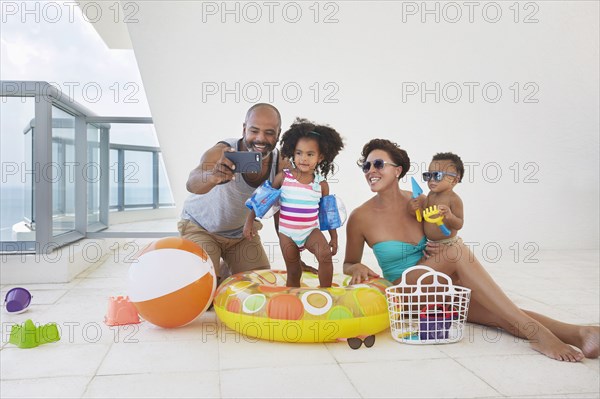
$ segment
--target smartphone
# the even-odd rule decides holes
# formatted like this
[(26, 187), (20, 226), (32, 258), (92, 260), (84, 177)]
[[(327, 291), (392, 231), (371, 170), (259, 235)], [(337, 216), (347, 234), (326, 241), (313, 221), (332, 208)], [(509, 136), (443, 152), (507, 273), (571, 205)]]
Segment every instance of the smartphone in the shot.
[(225, 152), (225, 157), (232, 161), (235, 165), (234, 173), (259, 173), (261, 170), (262, 153), (258, 152), (251, 152), (241, 151), (239, 152)]

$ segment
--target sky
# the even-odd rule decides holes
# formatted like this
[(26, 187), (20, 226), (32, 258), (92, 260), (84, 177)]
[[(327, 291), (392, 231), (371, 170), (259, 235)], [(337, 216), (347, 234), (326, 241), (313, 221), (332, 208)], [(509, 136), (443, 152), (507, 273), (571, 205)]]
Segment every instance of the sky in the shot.
[[(151, 116), (149, 108), (133, 50), (112, 50), (107, 47), (90, 23), (85, 21), (79, 7), (69, 7), (67, 2), (60, 1), (18, 2), (0, 1), (1, 12), (0, 29), (0, 80), (24, 80), (49, 82), (95, 114), (103, 116)], [(0, 157), (5, 166), (11, 162), (21, 163), (24, 155), (22, 132), (33, 116), (33, 101), (0, 100), (0, 124), (1, 144)], [(154, 139), (150, 144), (146, 139), (134, 141), (142, 145), (158, 145)], [(56, 11), (59, 6), (61, 15), (59, 19)]]
[(0, 27), (1, 41), (1, 58), (0, 78), (4, 80), (36, 80), (52, 82), (67, 93), (72, 93), (75, 100), (97, 114), (125, 116), (149, 116), (150, 114), (133, 50), (109, 50), (90, 24), (84, 20), (79, 9), (75, 8), (71, 19), (67, 12), (69, 7), (63, 6), (63, 17), (54, 22), (42, 11), (46, 4), (67, 4), (62, 2), (41, 1), (40, 15), (30, 15), (21, 10), (12, 15), (6, 13), (6, 3), (14, 3), (19, 7), (24, 7), (21, 2), (10, 2), (0, 1), (0, 5), (4, 8)]

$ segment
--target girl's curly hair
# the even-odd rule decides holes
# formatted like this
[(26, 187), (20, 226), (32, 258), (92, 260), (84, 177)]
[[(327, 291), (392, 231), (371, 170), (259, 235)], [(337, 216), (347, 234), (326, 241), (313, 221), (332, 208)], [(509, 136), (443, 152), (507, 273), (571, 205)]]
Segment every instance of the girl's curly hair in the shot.
[(284, 157), (289, 158), (293, 158), (297, 143), (300, 138), (308, 138), (316, 140), (319, 146), (319, 152), (323, 155), (323, 159), (317, 166), (318, 171), (326, 178), (329, 173), (334, 171), (334, 166), (333, 162), (335, 158), (344, 146), (343, 140), (339, 133), (334, 129), (325, 125), (318, 125), (306, 119), (301, 118), (297, 118), (286, 132), (284, 132), (281, 138), (281, 152)]
[(399, 180), (407, 173), (410, 168), (410, 159), (406, 151), (400, 148), (400, 146), (394, 142), (386, 139), (373, 139), (365, 144), (362, 150), (360, 158), (357, 163), (360, 166), (362, 166), (369, 154), (375, 150), (384, 150), (392, 158), (393, 162), (402, 167), (402, 171), (398, 179)]

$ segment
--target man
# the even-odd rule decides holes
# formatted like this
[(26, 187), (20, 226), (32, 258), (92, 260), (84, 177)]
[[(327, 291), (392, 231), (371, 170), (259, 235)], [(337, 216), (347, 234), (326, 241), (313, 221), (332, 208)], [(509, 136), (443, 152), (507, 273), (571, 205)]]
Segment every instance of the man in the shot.
[[(272, 180), (284, 168), (289, 167), (289, 161), (282, 159), (276, 147), (281, 130), (281, 119), (279, 111), (270, 104), (261, 103), (253, 105), (247, 112), (241, 139), (234, 138), (221, 141), (204, 153), (198, 166), (190, 172), (186, 187), (191, 194), (183, 206), (182, 219), (177, 225), (182, 238), (190, 239), (203, 247), (211, 259), (220, 281), (229, 275), (245, 271), (270, 268), (269, 260), (258, 235), (249, 240), (243, 237), (243, 228), (249, 210), (244, 203), (265, 180)], [(253, 151), (262, 153), (262, 165), (260, 173), (233, 173), (234, 163), (224, 156), (229, 151)], [(257, 231), (262, 228), (262, 223), (255, 221)], [(221, 258), (225, 261), (225, 265), (220, 264)]]

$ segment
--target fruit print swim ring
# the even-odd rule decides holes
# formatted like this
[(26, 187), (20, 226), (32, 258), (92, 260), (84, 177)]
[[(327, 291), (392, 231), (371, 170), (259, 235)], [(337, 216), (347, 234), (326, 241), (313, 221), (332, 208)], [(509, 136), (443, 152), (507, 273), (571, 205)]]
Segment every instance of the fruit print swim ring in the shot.
[(385, 288), (391, 285), (387, 280), (376, 278), (362, 284), (347, 286), (352, 276), (334, 274), (332, 288), (318, 288), (319, 283), (318, 276), (312, 273), (303, 273), (300, 288), (286, 288), (286, 272), (275, 270), (259, 270), (236, 274), (228, 278), (218, 287), (214, 301), (214, 307), (219, 318), (228, 327), (246, 336), (273, 341), (294, 342), (331, 342), (340, 339), (375, 334), (389, 327), (389, 320), (385, 292)]

